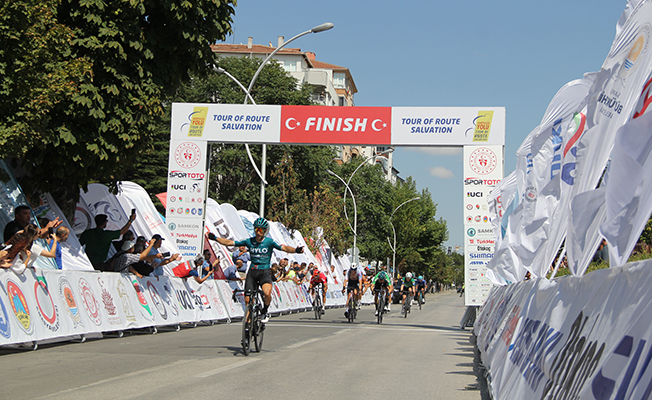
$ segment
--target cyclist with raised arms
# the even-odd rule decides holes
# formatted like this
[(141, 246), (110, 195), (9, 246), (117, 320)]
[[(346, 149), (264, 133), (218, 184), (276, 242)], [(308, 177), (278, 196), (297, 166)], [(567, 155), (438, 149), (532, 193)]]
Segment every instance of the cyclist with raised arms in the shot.
[[(347, 292), (347, 305), (352, 294), (357, 301), (358, 295), (361, 293), (362, 275), (360, 268), (358, 268), (356, 264), (352, 264), (351, 268), (347, 271), (343, 285), (342, 293)], [(345, 313), (345, 317), (349, 318), (348, 317), (348, 309)]]
[(272, 280), (270, 270), (270, 263), (272, 254), (274, 249), (280, 250), (289, 253), (303, 253), (303, 247), (300, 246), (295, 248), (285, 245), (280, 245), (270, 238), (266, 237), (269, 227), (268, 221), (263, 218), (257, 218), (253, 223), (255, 236), (241, 241), (236, 241), (217, 237), (211, 233), (208, 234), (208, 239), (216, 241), (224, 246), (235, 247), (245, 246), (249, 249), (251, 260), (250, 267), (245, 280), (245, 303), (248, 304), (250, 295), (258, 286), (262, 286), (264, 306), (262, 312), (265, 315), (261, 322), (265, 323), (269, 321), (268, 308), (271, 302)]
[[(316, 266), (312, 272), (312, 276), (311, 276), (309, 288), (310, 289), (310, 293), (314, 298), (315, 294), (316, 288), (320, 283), (322, 286), (322, 296), (323, 300), (322, 304), (325, 308), (326, 302), (326, 293), (328, 288), (326, 275), (320, 271)], [(324, 312), (322, 309), (322, 315)]]
[(419, 298), (419, 294), (421, 294), (422, 303), (425, 303), (425, 296), (427, 284), (427, 281), (422, 277), (424, 276), (418, 276), (417, 280), (416, 281), (416, 296), (414, 296), (418, 299)]
[[(379, 294), (383, 286), (386, 290), (385, 295), (385, 311), (389, 311), (389, 305), (391, 297), (391, 294), (393, 287), (391, 283), (391, 279), (385, 270), (385, 266), (381, 266), (379, 272), (372, 278), (371, 283), (373, 287), (374, 298), (374, 302), (377, 306)], [(378, 311), (376, 311), (374, 316), (378, 316)]]
[(413, 298), (415, 294), (415, 281), (411, 272), (407, 272), (404, 278), (399, 282), (401, 286), (400, 290), (402, 293), (402, 304), (404, 308), (405, 303), (407, 294), (410, 294)]

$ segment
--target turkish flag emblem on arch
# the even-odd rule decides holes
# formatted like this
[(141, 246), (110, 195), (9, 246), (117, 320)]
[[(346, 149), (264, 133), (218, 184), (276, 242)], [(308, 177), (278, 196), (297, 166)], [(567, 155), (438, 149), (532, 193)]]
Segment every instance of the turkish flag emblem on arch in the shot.
[(377, 145), (391, 145), (391, 107), (337, 107), (315, 106), (282, 106), (281, 113), (281, 143), (347, 144), (356, 145), (372, 144)]

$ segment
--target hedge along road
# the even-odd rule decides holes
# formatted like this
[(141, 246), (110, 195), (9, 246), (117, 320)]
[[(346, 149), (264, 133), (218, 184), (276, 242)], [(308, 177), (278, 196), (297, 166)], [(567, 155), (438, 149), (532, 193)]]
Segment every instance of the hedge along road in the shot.
[(363, 307), (353, 325), (347, 322), (341, 309), (329, 309), (320, 321), (315, 321), (313, 313), (307, 312), (273, 318), (266, 328), (262, 352), (243, 357), (240, 346), (241, 323), (185, 328), (178, 332), (161, 330), (155, 335), (142, 332), (126, 333), (123, 338), (111, 337), (79, 343), (67, 342), (40, 346), (37, 351), (0, 349), (0, 362), (3, 372), (1, 397), (16, 399), (50, 398), (54, 399), (177, 398), (213, 399), (237, 397), (279, 399), (315, 397), (320, 398), (378, 398), (418, 396), (436, 399), (482, 399), (474, 369), (474, 355), (470, 329), (460, 331), (459, 324), (465, 310), (462, 298), (452, 291), (428, 296), (421, 312), (415, 306), (407, 319), (400, 316), (400, 305), (394, 305), (381, 326), (376, 324), (372, 306)]

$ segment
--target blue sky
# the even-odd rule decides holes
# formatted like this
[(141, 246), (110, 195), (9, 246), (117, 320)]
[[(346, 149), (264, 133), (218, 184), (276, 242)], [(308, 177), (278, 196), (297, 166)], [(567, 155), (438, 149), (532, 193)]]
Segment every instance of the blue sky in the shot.
[[(486, 1), (339, 1), (293, 1), (289, 0), (261, 1), (239, 0), (234, 19), (234, 33), (225, 42), (246, 44), (249, 35), (255, 44), (277, 43), (277, 36), (282, 35), (287, 39), (324, 22), (332, 22), (335, 26), (332, 30), (302, 37), (289, 46), (316, 53), (317, 60), (349, 68), (358, 89), (355, 99), (356, 106), (441, 106), (506, 107), (505, 176), (515, 168), (515, 152), (527, 134), (538, 125), (549, 102), (560, 87), (588, 72), (599, 71), (615, 36), (615, 26), (625, 6), (625, 1), (550, 0), (545, 2)], [(461, 148), (398, 148), (394, 154), (394, 164), (404, 179), (412, 175), (420, 189), (428, 188), (438, 206), (437, 214), (447, 220), (450, 238), (445, 245), (463, 245), (463, 181)]]

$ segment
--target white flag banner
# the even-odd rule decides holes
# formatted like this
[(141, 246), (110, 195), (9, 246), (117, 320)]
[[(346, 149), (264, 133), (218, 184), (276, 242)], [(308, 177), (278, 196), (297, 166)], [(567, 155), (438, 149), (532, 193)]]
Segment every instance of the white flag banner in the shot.
[(539, 132), (533, 137), (531, 146), (532, 164), (526, 176), (526, 183), (519, 237), (519, 246), (515, 248), (522, 263), (534, 272), (536, 276), (544, 276), (548, 265), (535, 264), (534, 259), (548, 239), (549, 227), (549, 220), (556, 210), (557, 200), (556, 193), (560, 181), (558, 177), (562, 170), (564, 146), (570, 140), (569, 129), (575, 122), (575, 115), (584, 108), (588, 100), (587, 96), (595, 78), (595, 74), (585, 74), (584, 78), (567, 83), (559, 90), (550, 103), (539, 126)]
[(579, 193), (595, 188), (600, 178), (612, 150), (617, 130), (631, 118), (643, 89), (652, 69), (652, 49), (651, 45), (652, 35), (652, 2), (646, 0), (638, 3), (622, 26), (600, 71), (591, 90), (591, 98), (588, 105), (587, 118), (590, 130), (581, 138), (577, 153), (577, 172), (574, 193)]
[[(500, 219), (500, 239), (497, 239), (494, 251), (494, 257), (487, 263), (486, 267), (494, 272), (487, 276), (495, 283), (499, 284), (504, 280), (508, 283), (514, 282), (511, 278), (521, 276), (525, 277), (526, 272), (519, 260), (516, 264), (512, 264), (512, 255), (515, 254), (515, 250), (506, 251), (506, 247), (514, 246), (518, 246), (518, 239), (514, 234), (518, 228), (521, 222), (521, 214), (515, 215), (514, 213), (521, 203), (523, 191), (525, 190), (526, 177), (528, 172), (531, 167), (531, 149), (532, 139), (539, 133), (539, 127), (537, 127), (530, 132), (517, 151), (517, 163), (516, 168), (508, 178), (511, 182), (512, 178), (514, 183), (506, 182), (501, 191), (501, 202), (503, 209), (503, 213)], [(502, 268), (506, 265), (512, 265), (510, 266), (519, 272), (502, 274)]]
[(566, 237), (568, 222), (570, 218), (570, 203), (575, 182), (575, 172), (577, 148), (578, 142), (587, 130), (586, 117), (586, 109), (582, 112), (576, 113), (573, 120), (568, 129), (569, 131), (565, 139), (563, 147), (563, 161), (561, 171), (556, 180), (554, 178), (543, 190), (544, 196), (551, 196), (547, 199), (555, 204), (550, 206), (556, 208), (549, 218), (548, 239), (542, 251), (537, 252), (533, 264), (546, 266), (551, 265), (557, 255), (562, 243)]
[(626, 263), (652, 211), (652, 178), (649, 173), (652, 168), (652, 157), (649, 157), (652, 149), (652, 113), (647, 113), (638, 118), (633, 120), (622, 127), (618, 133), (610, 165), (606, 187), (606, 222), (600, 226), (600, 232), (606, 238), (609, 245), (610, 261), (611, 266), (620, 266)]
[(494, 246), (499, 247), (502, 240), (501, 222), (504, 214), (504, 205), (506, 201), (511, 202), (516, 191), (516, 173), (514, 170), (510, 175), (500, 181), (490, 193), (488, 197), (488, 206), (492, 225), (496, 241)]
[(604, 221), (606, 209), (605, 204), (605, 197), (606, 187), (600, 188), (582, 193), (574, 197), (571, 202), (571, 220), (568, 232), (566, 249), (567, 249), (569, 269), (573, 275), (583, 275), (588, 267), (597, 248), (601, 239), (598, 229), (601, 223)]

